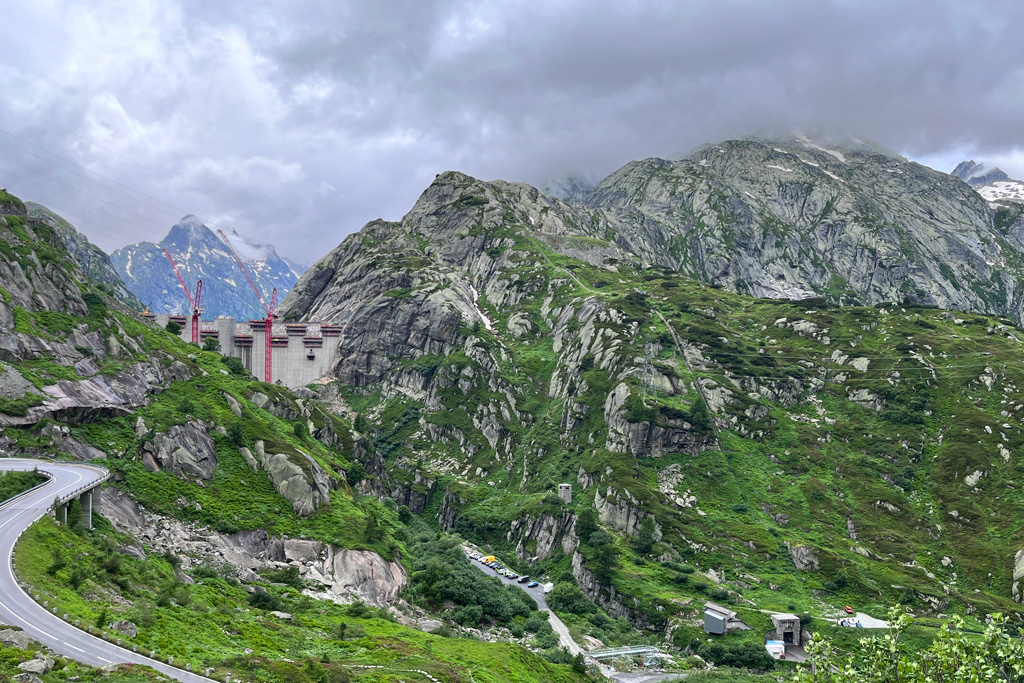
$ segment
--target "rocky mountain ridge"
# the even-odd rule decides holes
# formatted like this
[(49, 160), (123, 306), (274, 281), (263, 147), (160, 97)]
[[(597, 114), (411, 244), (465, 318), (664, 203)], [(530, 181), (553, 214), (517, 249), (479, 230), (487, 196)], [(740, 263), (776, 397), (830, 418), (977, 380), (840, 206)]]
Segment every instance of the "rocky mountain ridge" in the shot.
[[(516, 557), (573, 575), (588, 596), (645, 628), (663, 629), (680, 608), (672, 600), (674, 571), (645, 568), (650, 558), (697, 564), (703, 581), (735, 599), (739, 590), (762, 605), (780, 600), (775, 590), (828, 597), (853, 583), (882, 600), (975, 611), (990, 599), (1012, 610), (1014, 558), (1024, 539), (992, 518), (985, 494), (1012, 489), (1016, 468), (1019, 332), (1014, 321), (946, 311), (936, 305), (1017, 316), (1021, 216), (993, 209), (964, 182), (871, 148), (835, 149), (800, 140), (774, 143), (742, 141), (706, 146), (685, 161), (635, 161), (598, 184), (579, 207), (519, 183), (483, 182), (452, 171), (439, 176), (400, 222), (373, 221), (306, 272), (285, 302), (282, 315), (341, 323), (335, 391), (365, 420), (373, 457), (364, 464), (379, 495), (409, 500), (448, 529)], [(608, 560), (606, 537), (578, 533), (580, 513), (592, 506), (603, 529), (616, 534), (617, 561)], [(632, 550), (630, 540), (651, 522), (652, 554)], [(751, 579), (723, 582), (720, 567), (740, 564)], [(565, 507), (553, 493), (559, 483), (573, 483), (573, 505)], [(986, 550), (975, 545), (980, 532), (1005, 539)], [(801, 574), (816, 566), (830, 589)]]
[(108, 255), (92, 243), (69, 222), (61, 216), (42, 205), (31, 201), (25, 203), (28, 216), (41, 219), (57, 231), (75, 262), (84, 270), (86, 277), (106, 289), (114, 297), (133, 310), (142, 310), (143, 306), (136, 296), (130, 292), (115, 270)]

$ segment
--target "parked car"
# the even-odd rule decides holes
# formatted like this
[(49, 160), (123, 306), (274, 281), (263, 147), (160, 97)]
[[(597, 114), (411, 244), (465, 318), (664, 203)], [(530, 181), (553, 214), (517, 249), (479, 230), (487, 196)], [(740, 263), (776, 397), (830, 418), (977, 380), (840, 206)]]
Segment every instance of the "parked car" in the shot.
[(527, 586), (529, 588), (534, 588), (538, 586), (540, 584), (536, 581), (530, 581)]
[(526, 575), (522, 576), (518, 579), (519, 584), (520, 583), (525, 583), (529, 581), (529, 576)]

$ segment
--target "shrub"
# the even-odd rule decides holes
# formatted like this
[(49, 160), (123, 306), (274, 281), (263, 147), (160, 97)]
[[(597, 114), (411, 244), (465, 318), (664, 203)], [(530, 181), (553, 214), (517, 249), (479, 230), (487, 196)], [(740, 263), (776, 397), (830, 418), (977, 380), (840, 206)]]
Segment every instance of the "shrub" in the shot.
[(165, 329), (169, 333), (176, 336), (180, 335), (182, 329), (180, 324), (175, 321), (169, 321)]
[(241, 376), (248, 374), (240, 358), (232, 356), (222, 356), (222, 362), (231, 374)]
[(58, 549), (54, 549), (53, 554), (53, 559), (49, 567), (47, 568), (46, 573), (52, 576), (62, 569), (67, 566), (67, 562), (62, 552)]
[(653, 517), (647, 515), (643, 520), (637, 533), (632, 542), (634, 550), (641, 555), (645, 555), (651, 552), (654, 542), (654, 534), (656, 530), (655, 523)]
[(345, 474), (346, 481), (352, 486), (356, 486), (361, 481), (366, 478), (367, 473), (363, 465), (358, 462), (353, 462)]
[(73, 589), (77, 591), (83, 583), (87, 580), (88, 576), (82, 568), (76, 567), (72, 572), (69, 578), (68, 583)]
[(258, 590), (254, 593), (250, 594), (248, 601), (249, 605), (258, 609), (269, 611), (279, 610), (281, 604), (279, 598), (275, 595), (266, 591)]
[(89, 308), (90, 313), (97, 312), (102, 312), (106, 307), (104, 300), (101, 296), (93, 292), (88, 292), (83, 295), (83, 300)]
[(580, 615), (593, 614), (598, 611), (596, 607), (576, 585), (568, 583), (560, 583), (551, 590), (547, 597), (547, 604), (555, 611)]
[(457, 609), (453, 615), (453, 620), (464, 626), (475, 626), (481, 622), (483, 618), (483, 610), (481, 606), (477, 605), (466, 605)]
[(230, 521), (222, 518), (217, 521), (214, 525), (214, 530), (222, 534), (228, 535), (236, 533), (239, 531), (239, 527)]
[(540, 631), (542, 627), (546, 622), (536, 615), (531, 615), (523, 624), (523, 629), (528, 632), (532, 633), (536, 633)]
[(405, 525), (408, 525), (412, 522), (413, 516), (410, 510), (407, 505), (403, 505), (398, 508), (398, 517), (400, 522)]
[(305, 581), (301, 578), (298, 567), (293, 566), (289, 566), (285, 568), (264, 570), (262, 574), (264, 578), (273, 583), (281, 583), (292, 587), (301, 590), (305, 587)]
[(550, 629), (546, 632), (543, 632), (537, 635), (537, 642), (540, 647), (544, 649), (549, 649), (557, 646), (559, 642), (559, 636)]
[(738, 643), (727, 645), (721, 642), (716, 641), (711, 643), (705, 643), (698, 648), (697, 654), (706, 660), (710, 660), (719, 666), (726, 666), (740, 668), (768, 670), (774, 667), (774, 661), (763, 647), (752, 643)]
[(372, 614), (372, 609), (364, 603), (359, 600), (348, 605), (344, 610), (345, 615), (354, 618), (369, 618)]
[(214, 579), (219, 578), (220, 575), (216, 568), (209, 565), (199, 565), (193, 569), (192, 574), (193, 578), (198, 579)]

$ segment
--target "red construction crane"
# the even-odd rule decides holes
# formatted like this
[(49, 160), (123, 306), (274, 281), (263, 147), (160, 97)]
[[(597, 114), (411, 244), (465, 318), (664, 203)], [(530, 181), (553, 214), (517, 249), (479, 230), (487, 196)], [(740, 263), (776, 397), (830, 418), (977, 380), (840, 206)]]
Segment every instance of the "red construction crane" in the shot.
[(256, 286), (244, 262), (236, 251), (228, 238), (222, 230), (217, 230), (218, 234), (228, 247), (236, 263), (241, 270), (267, 315), (265, 325), (265, 372), (264, 381), (272, 384), (272, 353), (273, 325), (277, 303), (277, 291), (276, 286), (273, 290), (269, 307)]
[(192, 343), (198, 344), (200, 339), (200, 314), (203, 310), (201, 307), (202, 285), (202, 279), (197, 280), (194, 299), (190, 292), (174, 260), (169, 251), (165, 247), (164, 251), (188, 299), (189, 305), (192, 310)]

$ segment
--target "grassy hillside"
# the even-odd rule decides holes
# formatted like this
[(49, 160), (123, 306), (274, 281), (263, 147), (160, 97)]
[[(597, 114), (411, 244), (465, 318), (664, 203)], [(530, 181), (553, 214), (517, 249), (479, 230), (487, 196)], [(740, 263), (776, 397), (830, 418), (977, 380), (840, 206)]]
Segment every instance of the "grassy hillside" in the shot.
[[(1013, 554), (1024, 545), (1020, 488), (1022, 333), (1012, 320), (901, 304), (836, 307), (819, 298), (800, 301), (753, 299), (688, 280), (668, 269), (606, 258), (602, 266), (566, 255), (565, 237), (539, 236), (519, 221), (517, 199), (481, 182), (474, 195), (493, 194), (480, 210), (480, 224), (458, 240), (484, 236), (468, 279), (490, 272), (477, 304), (489, 325), (466, 315), (446, 354), (400, 347), (382, 381), (339, 389), (366, 421), (392, 485), (411, 481), (416, 473), (433, 484), (424, 515), (440, 515), (455, 530), (534, 574), (543, 571), (564, 582), (597, 578), (590, 597), (660, 631), (708, 597), (740, 606), (824, 614), (850, 601), (881, 614), (898, 601), (923, 614), (1017, 612), (1010, 595)], [(425, 227), (409, 221), (374, 227), (373, 238), (346, 245), (334, 267), (350, 278), (387, 270), (387, 280), (411, 283), (399, 293), (390, 290), (364, 304), (377, 307), (388, 296), (397, 312), (442, 292), (444, 267)], [(562, 539), (582, 510), (596, 505), (606, 536), (580, 542), (576, 571), (562, 543), (537, 559), (538, 535), (525, 529), (546, 515), (562, 528), (553, 535)], [(462, 236), (466, 207), (446, 207), (431, 218)], [(648, 515), (657, 523), (649, 547), (634, 542), (639, 522)], [(566, 508), (553, 494), (559, 482), (574, 483), (574, 503)], [(584, 256), (601, 239), (576, 246)]]

